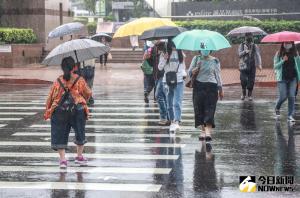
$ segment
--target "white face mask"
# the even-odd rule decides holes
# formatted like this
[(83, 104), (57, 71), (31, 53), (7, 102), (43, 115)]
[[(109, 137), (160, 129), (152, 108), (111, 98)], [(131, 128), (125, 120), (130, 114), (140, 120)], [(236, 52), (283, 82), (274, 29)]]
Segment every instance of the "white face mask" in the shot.
[(288, 50), (291, 49), (293, 45), (289, 43), (285, 44), (284, 43), (284, 48)]

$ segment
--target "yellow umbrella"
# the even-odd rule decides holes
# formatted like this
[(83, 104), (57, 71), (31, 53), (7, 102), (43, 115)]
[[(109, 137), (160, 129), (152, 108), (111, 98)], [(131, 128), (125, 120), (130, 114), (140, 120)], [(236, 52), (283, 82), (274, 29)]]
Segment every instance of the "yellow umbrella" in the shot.
[(115, 32), (114, 37), (114, 38), (119, 37), (123, 37), (135, 35), (139, 36), (140, 35), (145, 31), (150, 29), (159, 27), (164, 26), (177, 26), (175, 23), (168, 19), (159, 18), (143, 17), (145, 18), (140, 18), (123, 25)]

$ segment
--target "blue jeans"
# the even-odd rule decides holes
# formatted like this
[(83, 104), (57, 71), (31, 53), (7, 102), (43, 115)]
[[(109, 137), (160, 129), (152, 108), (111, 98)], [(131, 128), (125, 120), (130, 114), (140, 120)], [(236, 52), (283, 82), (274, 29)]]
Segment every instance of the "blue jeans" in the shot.
[(170, 88), (165, 82), (164, 84), (165, 90), (166, 88), (167, 98), (167, 105), (169, 117), (171, 121), (181, 121), (181, 116), (182, 104), (184, 89), (184, 84), (183, 82), (179, 82), (175, 88)]
[(157, 101), (159, 107), (160, 115), (160, 119), (167, 120), (168, 120), (167, 104), (167, 100), (165, 92), (164, 87), (162, 80), (162, 78), (156, 80), (156, 84), (155, 97)]
[(279, 97), (276, 104), (276, 109), (279, 110), (282, 104), (288, 99), (288, 116), (292, 116), (294, 115), (295, 107), (295, 95), (296, 93), (297, 81), (295, 77), (292, 81), (279, 81), (277, 84), (278, 89)]

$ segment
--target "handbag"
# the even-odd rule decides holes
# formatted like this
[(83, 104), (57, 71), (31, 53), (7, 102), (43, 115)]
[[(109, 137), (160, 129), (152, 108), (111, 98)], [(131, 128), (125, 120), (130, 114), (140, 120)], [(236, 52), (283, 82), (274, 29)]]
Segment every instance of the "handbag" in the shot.
[(110, 53), (108, 53), (107, 59), (110, 60), (112, 60), (112, 54)]
[[(245, 57), (244, 56), (240, 58), (239, 63), (239, 70), (242, 71), (247, 71), (248, 70), (248, 66), (245, 60)], [(242, 45), (243, 47), (243, 51), (244, 49), (244, 44)]]
[(147, 60), (144, 60), (141, 66), (141, 68), (145, 75), (149, 75), (153, 74), (153, 68), (149, 63)]
[[(197, 71), (195, 72), (197, 73), (192, 74), (192, 76), (186, 84), (185, 86), (189, 88), (193, 88), (194, 87), (194, 83), (200, 71), (200, 66)], [(198, 61), (198, 56), (195, 63), (196, 65)]]
[(177, 86), (177, 74), (179, 67), (180, 63), (178, 63), (178, 66), (176, 72), (174, 71), (170, 71), (166, 73), (166, 82), (169, 87), (174, 88)]
[(239, 70), (242, 71), (247, 71), (248, 69), (248, 67), (244, 60), (244, 58), (241, 58), (239, 62)]

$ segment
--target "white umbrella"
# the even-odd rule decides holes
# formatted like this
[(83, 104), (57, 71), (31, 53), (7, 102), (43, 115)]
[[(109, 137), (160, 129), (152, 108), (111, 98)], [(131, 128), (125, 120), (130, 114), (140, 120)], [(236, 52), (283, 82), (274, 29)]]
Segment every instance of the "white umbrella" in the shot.
[(41, 64), (48, 65), (60, 65), (62, 61), (62, 59), (66, 57), (71, 56), (73, 57), (75, 61), (80, 62), (90, 59), (99, 57), (99, 56), (108, 52), (109, 52), (110, 48), (106, 46), (101, 43), (88, 39), (76, 39), (64, 43), (59, 45), (51, 51)]
[(245, 36), (246, 33), (250, 33), (254, 35), (254, 36), (259, 35), (267, 35), (267, 33), (260, 28), (259, 27), (247, 26), (242, 26), (244, 27), (239, 27), (232, 30), (226, 35), (229, 36), (235, 36), (239, 37), (240, 35), (240, 37)]
[(48, 38), (55, 38), (60, 37), (71, 34), (78, 32), (83, 29), (84, 25), (83, 24), (78, 22), (73, 22), (75, 23), (70, 23), (64, 24), (60, 26), (57, 27), (48, 34)]

